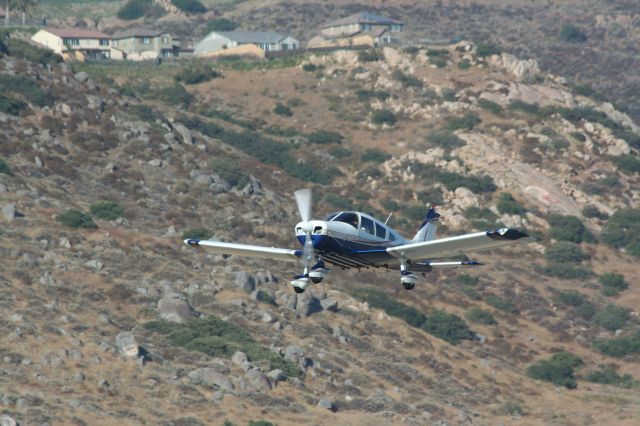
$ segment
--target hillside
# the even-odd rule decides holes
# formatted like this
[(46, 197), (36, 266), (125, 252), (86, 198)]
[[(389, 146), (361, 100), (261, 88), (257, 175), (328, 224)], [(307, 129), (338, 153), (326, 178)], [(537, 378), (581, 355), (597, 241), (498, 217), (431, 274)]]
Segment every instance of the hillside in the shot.
[[(474, 44), (464, 41), (447, 49), (391, 49), (281, 58), (264, 63), (235, 60), (220, 63), (67, 65), (13, 40), (4, 40), (0, 65), (0, 139), (1, 253), (0, 405), (2, 413), (24, 424), (165, 424), (170, 425), (241, 424), (262, 419), (277, 424), (636, 424), (640, 399), (639, 268), (639, 139), (620, 112), (598, 100), (576, 94), (562, 78), (542, 73), (536, 63), (508, 55), (484, 56)], [(189, 235), (294, 248), (293, 225), (299, 220), (292, 191), (312, 186), (316, 200), (315, 217), (352, 206), (382, 218), (395, 211), (390, 223), (407, 235), (414, 233), (428, 205), (437, 204), (442, 217), (441, 236), (508, 225), (528, 229), (540, 242), (476, 256), (485, 266), (464, 270), (442, 270), (427, 275), (411, 293), (403, 290), (395, 273), (333, 270), (325, 282), (298, 296), (287, 285), (300, 266), (200, 253), (181, 243)]]

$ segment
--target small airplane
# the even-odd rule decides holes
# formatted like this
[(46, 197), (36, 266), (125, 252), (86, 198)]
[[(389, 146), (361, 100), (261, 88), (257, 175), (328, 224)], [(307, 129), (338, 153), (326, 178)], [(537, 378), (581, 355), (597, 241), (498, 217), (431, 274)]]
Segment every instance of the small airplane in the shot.
[(476, 266), (481, 264), (474, 261), (441, 260), (463, 255), (467, 253), (500, 247), (518, 242), (529, 242), (535, 240), (525, 233), (511, 228), (503, 228), (439, 239), (435, 239), (437, 223), (440, 216), (433, 207), (429, 209), (419, 229), (413, 239), (407, 240), (390, 227), (365, 213), (354, 211), (343, 211), (331, 214), (324, 220), (311, 220), (312, 194), (310, 189), (302, 189), (294, 193), (302, 221), (295, 226), (296, 237), (302, 246), (302, 250), (269, 247), (193, 239), (184, 240), (186, 244), (195, 248), (205, 248), (215, 252), (230, 255), (242, 255), (275, 260), (302, 261), (304, 272), (294, 277), (291, 284), (295, 292), (302, 293), (310, 282), (320, 283), (330, 271), (326, 268), (325, 261), (343, 269), (380, 268), (399, 270), (401, 283), (406, 290), (413, 290), (417, 281), (416, 273), (426, 274), (436, 267)]

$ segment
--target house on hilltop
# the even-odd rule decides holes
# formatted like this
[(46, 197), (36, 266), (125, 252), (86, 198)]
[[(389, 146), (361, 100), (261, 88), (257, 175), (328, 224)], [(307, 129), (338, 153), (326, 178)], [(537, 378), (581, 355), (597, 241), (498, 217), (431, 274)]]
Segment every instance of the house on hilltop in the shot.
[(393, 43), (398, 41), (398, 36), (404, 29), (404, 23), (399, 21), (368, 12), (361, 12), (359, 13), (326, 23), (320, 26), (320, 34), (309, 41), (308, 47), (313, 48), (351, 46), (368, 46), (373, 47)]
[(110, 36), (98, 31), (73, 28), (46, 28), (40, 30), (31, 37), (31, 40), (48, 48), (61, 55), (66, 60), (86, 60), (109, 59), (115, 53), (114, 59), (118, 59), (118, 52), (113, 52), (110, 45)]
[(239, 31), (215, 31), (210, 33), (195, 46), (195, 55), (202, 56), (235, 55), (250, 54), (261, 57), (265, 57), (265, 52), (289, 50), (294, 50), (298, 49), (300, 44), (298, 40), (290, 36), (274, 32), (264, 31), (253, 32)]
[(181, 46), (181, 39), (163, 31), (143, 28), (132, 28), (114, 34), (112, 37), (112, 49), (122, 52), (123, 59), (134, 60), (142, 60), (162, 58), (190, 56), (194, 53), (192, 48)]

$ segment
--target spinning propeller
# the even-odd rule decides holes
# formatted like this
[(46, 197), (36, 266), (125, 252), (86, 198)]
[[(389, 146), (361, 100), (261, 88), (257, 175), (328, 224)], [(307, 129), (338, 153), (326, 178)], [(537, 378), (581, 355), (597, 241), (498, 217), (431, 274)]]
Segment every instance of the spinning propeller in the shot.
[(304, 233), (305, 231), (305, 242), (303, 250), (302, 259), (304, 266), (304, 275), (308, 274), (311, 263), (314, 259), (314, 251), (312, 238), (313, 224), (309, 221), (311, 220), (312, 200), (312, 193), (311, 189), (302, 189), (295, 192), (294, 194), (302, 222), (300, 225)]

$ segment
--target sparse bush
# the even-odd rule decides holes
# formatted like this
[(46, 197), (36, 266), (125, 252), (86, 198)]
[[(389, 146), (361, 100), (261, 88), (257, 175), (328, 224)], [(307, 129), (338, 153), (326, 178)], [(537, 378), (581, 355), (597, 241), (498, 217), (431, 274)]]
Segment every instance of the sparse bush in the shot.
[(442, 56), (437, 56), (435, 57), (430, 57), (429, 60), (430, 64), (434, 65), (438, 68), (444, 68), (447, 66), (448, 62), (447, 58)]
[(586, 302), (576, 309), (575, 311), (578, 316), (586, 320), (591, 320), (595, 314), (596, 310), (595, 306), (591, 303)]
[(410, 205), (404, 205), (401, 211), (401, 214), (408, 219), (414, 221), (419, 221), (424, 218), (426, 209), (423, 205), (417, 205), (414, 204)]
[(617, 374), (615, 366), (610, 365), (608, 366), (604, 366), (596, 370), (586, 373), (583, 378), (584, 380), (595, 383), (616, 385), (625, 388), (629, 388), (633, 386), (635, 382), (631, 376), (627, 374), (622, 376)]
[(633, 354), (640, 353), (640, 331), (636, 331), (634, 334), (608, 339), (597, 340), (594, 342), (594, 346), (597, 350), (606, 355), (619, 358)]
[(614, 331), (623, 327), (629, 318), (629, 312), (625, 309), (612, 304), (610, 304), (602, 310), (596, 313), (593, 319), (596, 324), (610, 331)]
[(25, 110), (28, 105), (24, 102), (14, 98), (0, 94), (0, 112), (12, 115), (19, 115), (21, 111)]
[(136, 104), (129, 107), (132, 113), (142, 120), (148, 122), (153, 122), (159, 115), (150, 107), (146, 105), (142, 104)]
[(560, 38), (565, 41), (571, 43), (583, 43), (587, 41), (587, 37), (586, 33), (579, 28), (571, 24), (564, 24), (559, 34)]
[(309, 143), (316, 144), (333, 144), (331, 143), (339, 144), (343, 141), (344, 137), (339, 133), (334, 131), (322, 130), (317, 131), (307, 135), (307, 139)]
[(427, 318), (425, 314), (415, 308), (409, 306), (397, 301), (393, 298), (388, 296), (384, 291), (369, 287), (350, 290), (354, 297), (368, 303), (371, 307), (384, 310), (388, 314), (402, 319), (410, 325), (419, 328), (425, 323)]
[(23, 40), (12, 38), (5, 41), (6, 47), (10, 56), (26, 59), (26, 60), (44, 65), (62, 62), (62, 57), (49, 49), (37, 47)]
[(523, 215), (526, 213), (526, 209), (519, 204), (513, 197), (510, 193), (504, 193), (499, 194), (498, 198), (497, 207), (498, 211), (502, 214), (519, 215)]
[(373, 124), (381, 125), (386, 124), (392, 126), (396, 124), (397, 120), (395, 114), (391, 111), (387, 109), (379, 109), (381, 110), (376, 110), (372, 113), (371, 120)]
[(605, 273), (599, 277), (599, 281), (603, 287), (602, 290), (603, 294), (607, 296), (616, 296), (622, 291), (626, 290), (629, 286), (624, 280), (624, 276), (620, 274), (610, 273)]
[(554, 354), (549, 360), (542, 360), (528, 367), (527, 374), (534, 379), (547, 381), (560, 386), (564, 386), (570, 389), (575, 389), (577, 385), (574, 375), (574, 368), (582, 364), (582, 360), (578, 357), (572, 354), (564, 352)]
[(91, 205), (90, 210), (92, 215), (105, 220), (114, 220), (122, 216), (124, 210), (118, 203), (109, 201), (99, 201)]
[(486, 228), (493, 227), (497, 219), (497, 216), (494, 212), (487, 208), (469, 207), (464, 212), (464, 216), (469, 219), (472, 225), (476, 228)]
[(352, 151), (347, 148), (341, 147), (335, 147), (328, 152), (335, 157), (340, 159), (349, 157), (352, 155)]
[(501, 410), (505, 415), (514, 416), (522, 416), (524, 415), (524, 411), (521, 405), (516, 402), (511, 401), (507, 401), (501, 406)]
[(98, 227), (89, 215), (81, 211), (73, 209), (69, 209), (62, 213), (55, 218), (64, 225), (75, 228), (84, 229), (95, 229)]
[(380, 164), (386, 161), (390, 158), (390, 155), (382, 151), (376, 149), (370, 148), (365, 151), (360, 159), (364, 162), (372, 162)]
[(229, 19), (225, 18), (218, 18), (207, 21), (205, 33), (209, 33), (213, 31), (232, 31), (236, 29), (239, 25), (238, 23)]
[(586, 301), (585, 296), (575, 290), (569, 290), (567, 291), (562, 291), (557, 294), (555, 298), (556, 302), (564, 305), (577, 308), (583, 305)]
[(422, 80), (414, 76), (405, 73), (398, 69), (395, 69), (392, 74), (392, 78), (401, 83), (405, 87), (409, 87), (422, 88), (423, 84)]
[(557, 263), (580, 262), (585, 259), (585, 255), (578, 244), (565, 241), (561, 241), (546, 249), (545, 254), (545, 259), (550, 262)]
[(510, 301), (500, 297), (496, 295), (491, 294), (484, 297), (484, 302), (493, 307), (499, 310), (512, 314), (517, 314), (518, 311), (514, 304)]
[(573, 132), (572, 131), (571, 135), (576, 141), (581, 142), (586, 142), (587, 138), (584, 134), (584, 133), (577, 131)]
[(212, 80), (213, 79), (221, 77), (221, 73), (215, 70), (212, 66), (207, 64), (204, 62), (196, 62), (181, 68), (179, 72), (174, 76), (175, 81), (184, 83), (185, 84), (196, 84)]
[(478, 99), (477, 103), (479, 107), (488, 111), (494, 114), (494, 115), (498, 115), (502, 113), (503, 109), (500, 105), (495, 102), (489, 100), (487, 99), (482, 98)]
[(384, 101), (390, 97), (390, 93), (386, 91), (382, 90), (374, 90), (359, 89), (355, 93), (358, 100), (362, 102), (366, 101), (370, 101), (372, 99), (376, 99), (382, 101)]
[(599, 210), (596, 206), (589, 204), (582, 209), (581, 214), (586, 217), (589, 218), (595, 218), (601, 220), (605, 220), (609, 218), (608, 214)]
[(565, 216), (557, 214), (552, 214), (548, 217), (548, 221), (551, 228), (549, 232), (553, 239), (577, 243), (586, 242), (592, 242), (594, 241), (593, 237), (578, 218), (574, 216)]
[(613, 161), (619, 170), (623, 172), (628, 174), (632, 174), (640, 172), (640, 158), (633, 154), (625, 154), (615, 157), (613, 157)]
[(171, 0), (172, 4), (182, 11), (186, 13), (194, 14), (198, 14), (205, 13), (207, 9), (200, 0)]
[(427, 317), (421, 328), (431, 334), (454, 345), (459, 343), (462, 340), (473, 340), (474, 334), (463, 319), (453, 314), (450, 314), (441, 310), (436, 310)]
[(337, 194), (329, 193), (324, 196), (324, 201), (334, 207), (340, 209), (346, 210), (352, 208), (352, 202), (348, 199)]
[(124, 20), (134, 20), (143, 17), (151, 11), (153, 4), (153, 0), (129, 0), (117, 11), (117, 18)]
[(272, 423), (265, 420), (259, 420), (253, 421), (255, 420), (250, 420), (248, 424), (248, 426), (277, 426)]
[(486, 57), (501, 53), (501, 48), (499, 45), (492, 43), (479, 43), (476, 48), (476, 52), (477, 56), (482, 57)]
[(603, 241), (617, 248), (625, 248), (626, 252), (632, 255), (640, 257), (640, 209), (630, 209), (619, 210), (613, 214), (604, 226), (601, 235)]
[(23, 75), (16, 75), (0, 74), (0, 90), (3, 94), (10, 93), (23, 98), (28, 102), (40, 107), (52, 105), (54, 100), (49, 90), (42, 89), (36, 80), (30, 77)]
[(456, 282), (462, 285), (469, 286), (473, 286), (477, 285), (480, 281), (479, 277), (470, 275), (468, 274), (459, 274), (456, 278)]
[(155, 91), (154, 95), (158, 98), (165, 102), (172, 104), (176, 104), (181, 105), (185, 108), (189, 106), (193, 98), (193, 96), (187, 92), (185, 87), (178, 83), (173, 84), (173, 85), (161, 88)]
[(453, 117), (448, 120), (446, 126), (447, 130), (451, 131), (460, 130), (472, 130), (476, 126), (481, 123), (480, 117), (474, 112), (467, 112), (464, 116), (460, 117)]
[(190, 239), (203, 240), (209, 238), (211, 235), (211, 231), (205, 228), (192, 228), (183, 232), (182, 237), (184, 239)]
[(374, 49), (367, 50), (362, 50), (358, 52), (358, 60), (361, 62), (372, 62), (384, 60), (385, 58), (382, 50)]
[(287, 106), (281, 103), (277, 103), (274, 108), (273, 112), (278, 115), (289, 117), (293, 115), (292, 109)]
[(469, 321), (475, 323), (487, 325), (493, 325), (497, 324), (496, 320), (490, 312), (481, 309), (476, 307), (475, 307), (468, 310), (465, 314), (465, 318)]
[(304, 65), (303, 63), (302, 69), (307, 72), (314, 72), (318, 70), (319, 69), (318, 65), (311, 63), (305, 63)]
[(0, 173), (7, 174), (5, 175), (13, 176), (13, 173), (10, 168), (5, 161), (1, 158), (0, 159)]
[(514, 111), (521, 112), (537, 116), (541, 114), (541, 109), (538, 104), (528, 103), (518, 100), (516, 100), (511, 102), (508, 106), (509, 110)]
[(449, 131), (439, 131), (432, 134), (428, 136), (428, 141), (435, 145), (443, 148), (449, 150), (464, 146), (466, 143), (465, 141)]
[(248, 175), (237, 165), (227, 159), (219, 158), (210, 160), (209, 165), (210, 169), (231, 185), (233, 187), (242, 188), (248, 184), (250, 180)]
[(595, 93), (592, 87), (587, 84), (578, 84), (574, 86), (573, 85), (573, 89), (576, 94), (587, 97), (592, 97)]
[(457, 65), (460, 70), (466, 70), (470, 69), (471, 65), (470, 61), (469, 61), (465, 59), (459, 62), (458, 65)]
[(545, 275), (565, 279), (583, 279), (588, 278), (594, 275), (592, 270), (588, 268), (565, 263), (550, 263), (543, 267), (541, 270)]

